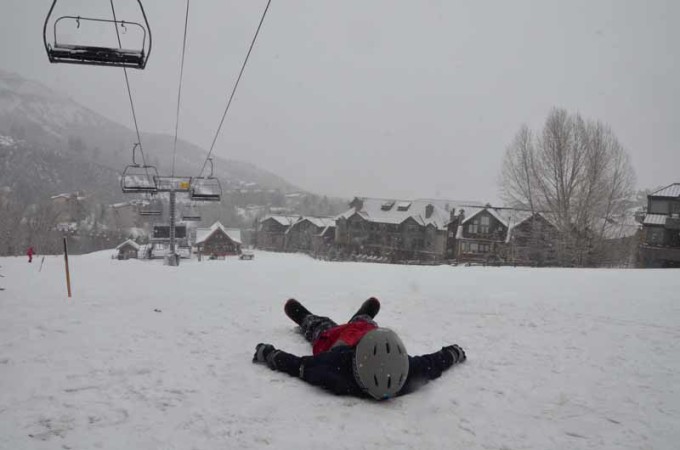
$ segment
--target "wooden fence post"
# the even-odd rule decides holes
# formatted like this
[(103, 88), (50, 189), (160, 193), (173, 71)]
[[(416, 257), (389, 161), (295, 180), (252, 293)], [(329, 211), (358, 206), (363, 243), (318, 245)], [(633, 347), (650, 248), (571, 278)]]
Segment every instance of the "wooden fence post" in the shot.
[(70, 275), (68, 257), (67, 239), (64, 236), (63, 241), (64, 252), (65, 264), (66, 280), (68, 296), (70, 299), (72, 295), (71, 288)]

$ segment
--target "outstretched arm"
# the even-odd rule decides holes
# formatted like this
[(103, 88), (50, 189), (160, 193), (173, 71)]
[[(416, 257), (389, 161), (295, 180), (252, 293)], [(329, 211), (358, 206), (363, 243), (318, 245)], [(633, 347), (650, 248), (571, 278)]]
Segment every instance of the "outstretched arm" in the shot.
[(260, 343), (256, 346), (256, 350), (253, 358), (253, 362), (266, 364), (271, 369), (277, 371), (281, 371), (295, 377), (300, 377), (300, 370), (302, 362), (302, 358), (275, 348), (273, 345)]
[(362, 395), (361, 390), (354, 380), (352, 372), (352, 358), (353, 352), (349, 350), (335, 350), (314, 356), (299, 357), (274, 348), (271, 344), (258, 344), (253, 358), (253, 362), (266, 364), (270, 369), (285, 372), (292, 376), (297, 377), (308, 383), (325, 389), (338, 395)]
[(440, 377), (442, 373), (450, 368), (455, 364), (464, 362), (466, 359), (465, 351), (456, 344), (451, 346), (443, 347), (440, 351), (426, 355), (409, 357), (409, 373), (405, 384), (400, 393), (401, 395), (409, 393), (426, 383), (428, 381)]

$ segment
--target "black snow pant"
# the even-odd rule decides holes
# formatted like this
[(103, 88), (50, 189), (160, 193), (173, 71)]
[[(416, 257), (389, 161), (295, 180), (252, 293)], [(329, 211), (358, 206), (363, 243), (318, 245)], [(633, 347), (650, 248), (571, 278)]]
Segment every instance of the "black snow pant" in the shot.
[[(305, 318), (300, 326), (302, 334), (303, 334), (306, 340), (313, 344), (316, 342), (321, 334), (326, 331), (339, 325), (328, 317), (311, 314)], [(377, 323), (368, 315), (359, 315), (352, 318), (348, 323), (361, 322), (366, 322), (377, 326)]]

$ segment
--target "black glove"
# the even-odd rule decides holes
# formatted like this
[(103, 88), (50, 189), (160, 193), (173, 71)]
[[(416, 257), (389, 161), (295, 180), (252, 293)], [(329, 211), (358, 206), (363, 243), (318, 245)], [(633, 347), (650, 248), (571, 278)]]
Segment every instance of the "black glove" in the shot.
[(446, 346), (441, 349), (447, 351), (453, 356), (453, 364), (465, 362), (466, 358), (466, 355), (463, 349), (455, 344), (454, 345)]
[(256, 350), (252, 361), (255, 363), (262, 363), (267, 364), (268, 367), (273, 370), (276, 370), (276, 366), (275, 357), (281, 351), (275, 349), (273, 345), (261, 343), (256, 346)]
[(252, 362), (257, 363), (267, 363), (267, 357), (271, 352), (275, 350), (274, 346), (270, 344), (259, 343), (256, 347), (256, 350), (252, 360)]

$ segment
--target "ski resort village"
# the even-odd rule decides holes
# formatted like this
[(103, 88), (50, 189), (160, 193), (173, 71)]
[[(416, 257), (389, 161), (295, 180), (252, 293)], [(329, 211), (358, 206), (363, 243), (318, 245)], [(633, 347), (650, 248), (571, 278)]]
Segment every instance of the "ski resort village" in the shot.
[(8, 0), (0, 13), (0, 450), (410, 449), (415, 450), (676, 450), (680, 445), (680, 104), (678, 55), (680, 3), (670, 0), (419, 2), (384, 0), (317, 2), (146, 0)]

